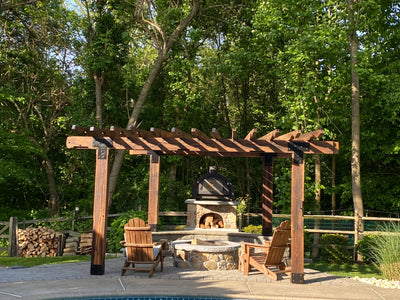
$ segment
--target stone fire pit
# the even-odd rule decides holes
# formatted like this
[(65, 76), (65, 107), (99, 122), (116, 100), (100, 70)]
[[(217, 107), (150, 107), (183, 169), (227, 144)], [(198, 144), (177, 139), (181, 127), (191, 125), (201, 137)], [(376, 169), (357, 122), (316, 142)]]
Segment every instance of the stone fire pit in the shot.
[(191, 240), (177, 240), (172, 242), (173, 254), (173, 263), (175, 267), (182, 268), (193, 268), (199, 270), (229, 270), (238, 269), (238, 251), (240, 247), (240, 243), (237, 243), (228, 241), (210, 240), (206, 241), (195, 239)]

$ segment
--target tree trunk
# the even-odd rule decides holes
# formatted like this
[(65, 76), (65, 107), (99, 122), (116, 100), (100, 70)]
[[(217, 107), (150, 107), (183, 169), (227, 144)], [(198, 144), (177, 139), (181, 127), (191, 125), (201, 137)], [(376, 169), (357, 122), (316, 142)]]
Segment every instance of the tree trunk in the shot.
[[(160, 70), (161, 70), (162, 64), (166, 59), (167, 55), (163, 53), (159, 53), (158, 57), (142, 89), (134, 108), (129, 119), (128, 123), (126, 127), (133, 126), (135, 125), (141, 110), (150, 91), (151, 86)], [(110, 173), (109, 181), (108, 202), (108, 207), (110, 207), (112, 203), (112, 198), (115, 191), (116, 186), (119, 174), (124, 158), (125, 154), (125, 150), (119, 150), (115, 151), (115, 155), (112, 167)]]
[[(141, 110), (146, 100), (152, 85), (156, 77), (159, 73), (163, 64), (167, 58), (167, 54), (172, 47), (178, 37), (182, 34), (183, 30), (187, 27), (193, 18), (198, 14), (200, 7), (199, 0), (194, 0), (190, 14), (185, 19), (181, 21), (170, 36), (159, 49), (158, 56), (150, 73), (142, 89), (128, 122), (127, 127), (135, 125)], [(124, 159), (125, 151), (116, 151), (110, 174), (108, 196), (108, 207), (110, 207), (112, 203), (112, 199), (116, 186), (120, 170)]]
[(357, 25), (354, 15), (354, 4), (358, 1), (354, 0), (347, 0), (349, 15), (350, 32), (349, 33), (349, 41), (351, 64), (352, 92), (352, 100), (351, 104), (352, 112), (352, 156), (351, 166), (352, 178), (352, 191), (354, 207), (355, 225), (355, 243), (362, 238), (363, 226), (362, 218), (363, 216), (363, 205), (361, 189), (360, 151), (360, 113), (359, 106), (360, 102), (359, 81), (359, 77), (356, 70), (356, 67), (358, 63), (357, 56), (359, 44), (356, 31)]
[(51, 216), (55, 216), (59, 215), (59, 199), (56, 186), (56, 183), (54, 171), (52, 164), (49, 158), (45, 154), (45, 159), (43, 163), (45, 167), (47, 177), (49, 186), (49, 211)]
[(177, 170), (175, 162), (170, 164), (169, 181), (169, 189), (168, 193), (167, 202), (172, 203), (173, 203), (175, 193), (175, 189)]
[[(316, 155), (315, 156), (315, 187), (316, 185), (315, 194), (315, 211), (320, 213), (321, 209), (321, 158), (319, 154), (318, 154)], [(320, 234), (316, 233), (314, 233), (313, 238), (313, 245), (315, 246), (319, 244), (320, 236)], [(312, 258), (317, 258), (319, 255), (319, 248), (317, 247), (313, 247), (312, 250)], [(315, 219), (314, 224), (314, 229), (319, 229), (320, 227), (320, 220)]]
[(334, 215), (336, 212), (336, 194), (335, 190), (336, 186), (336, 157), (334, 154), (332, 157), (332, 179), (331, 184), (332, 188), (331, 201), (332, 214)]
[(45, 130), (46, 139), (47, 140), (46, 145), (42, 146), (32, 136), (28, 139), (33, 142), (37, 147), (41, 149), (44, 156), (44, 159), (41, 164), (45, 167), (46, 175), (48, 183), (49, 191), (49, 201), (48, 206), (49, 212), (51, 216), (55, 216), (59, 215), (59, 211), (60, 207), (59, 202), (59, 197), (57, 191), (55, 175), (54, 169), (51, 161), (47, 154), (48, 145), (52, 139), (51, 134), (49, 135)]
[(233, 131), (232, 130), (230, 122), (229, 112), (227, 102), (228, 104), (227, 97), (227, 93), (225, 83), (224, 75), (221, 73), (221, 77), (222, 95), (222, 102), (223, 110), (225, 118), (225, 122), (228, 128), (228, 132), (229, 134)]
[(103, 91), (104, 75), (104, 71), (101, 71), (94, 75), (95, 84), (95, 88), (96, 108), (96, 117), (95, 117), (99, 127), (102, 128), (103, 126), (102, 114), (103, 98)]

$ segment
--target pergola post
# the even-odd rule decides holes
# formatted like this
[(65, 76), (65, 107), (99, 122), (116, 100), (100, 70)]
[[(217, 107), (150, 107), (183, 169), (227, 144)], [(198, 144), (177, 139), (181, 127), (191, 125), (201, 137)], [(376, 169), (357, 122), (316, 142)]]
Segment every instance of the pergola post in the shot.
[(151, 227), (152, 231), (157, 231), (158, 227), (159, 207), (159, 189), (160, 167), (160, 156), (153, 152), (150, 152), (150, 160), (149, 183), (149, 189), (148, 212), (148, 223)]
[(304, 221), (303, 217), (304, 191), (304, 153), (301, 151), (295, 151), (293, 155), (292, 162), (291, 196), (291, 283), (304, 284)]
[(237, 138), (237, 132), (232, 130), (232, 137), (227, 139), (222, 138), (216, 129), (212, 129), (212, 139), (196, 128), (192, 128), (191, 135), (173, 127), (170, 133), (153, 127), (149, 132), (135, 127), (125, 129), (112, 126), (108, 129), (91, 127), (87, 128), (73, 125), (72, 130), (84, 136), (71, 136), (67, 138), (66, 144), (69, 149), (96, 149), (96, 176), (93, 212), (94, 217), (93, 231), (94, 235), (93, 242), (91, 274), (104, 274), (106, 234), (108, 173), (109, 150), (129, 150), (130, 155), (150, 155), (149, 201), (148, 212), (148, 222), (151, 226), (153, 231), (157, 230), (159, 211), (159, 189), (160, 155), (204, 156), (227, 157), (256, 157), (264, 159), (263, 182), (263, 235), (272, 235), (273, 173), (273, 158), (292, 158), (291, 219), (292, 219), (291, 234), (292, 275), (290, 280), (294, 283), (304, 283), (304, 226), (303, 213), (304, 189), (304, 154), (337, 154), (339, 150), (339, 143), (332, 141), (317, 140), (323, 135), (323, 130), (319, 129), (311, 132), (302, 133), (299, 129), (279, 136), (279, 130), (274, 130), (256, 140), (256, 130), (252, 130), (244, 139)]
[(271, 236), (273, 231), (272, 217), (273, 209), (273, 159), (274, 155), (267, 155), (263, 157), (264, 168), (263, 169), (263, 177), (262, 200), (262, 235), (267, 236)]
[(92, 244), (91, 267), (90, 271), (91, 275), (103, 275), (105, 270), (106, 237), (107, 226), (108, 206), (107, 198), (108, 190), (109, 168), (109, 150), (108, 146), (111, 142), (105, 139), (97, 139), (93, 141), (93, 146), (96, 147), (96, 158), (95, 181), (94, 195), (93, 214), (93, 239)]

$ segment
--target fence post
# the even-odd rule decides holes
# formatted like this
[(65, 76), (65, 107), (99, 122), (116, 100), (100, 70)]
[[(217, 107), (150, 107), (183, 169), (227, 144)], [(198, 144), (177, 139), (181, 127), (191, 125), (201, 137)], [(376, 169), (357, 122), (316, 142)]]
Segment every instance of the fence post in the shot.
[(16, 217), (12, 217), (10, 218), (9, 231), (9, 236), (8, 255), (10, 257), (18, 257), (18, 218)]
[(73, 215), (71, 225), (71, 230), (74, 231), (75, 231), (75, 227), (77, 222), (78, 216), (79, 208), (80, 207), (76, 206), (73, 212)]

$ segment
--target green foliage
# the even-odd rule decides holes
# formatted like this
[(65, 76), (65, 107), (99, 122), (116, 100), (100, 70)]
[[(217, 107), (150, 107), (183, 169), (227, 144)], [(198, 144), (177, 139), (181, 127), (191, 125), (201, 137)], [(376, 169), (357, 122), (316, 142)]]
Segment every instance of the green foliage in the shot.
[(376, 260), (375, 256), (373, 252), (373, 248), (376, 243), (376, 239), (379, 238), (379, 235), (369, 234), (365, 234), (361, 240), (359, 240), (356, 246), (356, 251), (357, 251), (362, 255), (363, 261), (364, 263), (369, 264), (376, 262)]
[(27, 258), (23, 257), (0, 257), (0, 266), (9, 266), (7, 267), (18, 266), (32, 267), (34, 266), (52, 264), (67, 263), (87, 261), (90, 261), (91, 257), (89, 256), (80, 255), (78, 256), (67, 256), (61, 257), (63, 256), (49, 257), (31, 257)]
[(321, 246), (320, 257), (321, 259), (333, 263), (347, 263), (351, 261), (352, 257), (352, 252), (348, 248), (349, 244), (348, 237), (343, 235), (335, 234), (322, 234), (320, 241)]
[(314, 234), (308, 232), (306, 227), (304, 227), (304, 247), (305, 257), (307, 254), (310, 258), (312, 255), (312, 248), (314, 236)]
[(250, 224), (250, 225), (247, 226), (242, 229), (242, 231), (248, 233), (261, 234), (262, 232), (262, 225), (258, 225), (258, 226)]
[(387, 224), (380, 229), (383, 233), (376, 237), (372, 245), (372, 253), (377, 265), (378, 265), (382, 272), (385, 278), (389, 280), (400, 280), (400, 224), (390, 223), (392, 224)]
[(0, 238), (0, 248), (4, 248), (4, 250), (0, 250), (0, 257), (5, 256), (9, 255), (8, 254), (8, 249), (7, 251), (8, 245), (8, 239), (6, 238)]
[[(48, 223), (47, 226), (57, 231), (67, 231), (72, 230), (71, 225), (72, 227), (72, 221), (70, 220), (74, 219), (74, 211), (63, 211), (60, 217), (63, 218), (69, 219), (69, 221), (55, 222)], [(76, 215), (75, 216), (75, 220), (74, 231), (79, 232), (86, 232), (92, 230), (92, 223), (93, 223), (92, 219), (78, 219)]]
[[(324, 128), (324, 138), (340, 141), (340, 152), (336, 157), (336, 187), (332, 188), (332, 157), (322, 157), (322, 210), (331, 210), (330, 194), (336, 193), (337, 209), (352, 210), (350, 105), (348, 101), (351, 92), (347, 32), (348, 18), (345, 2), (319, 1), (261, 1), (201, 2), (202, 12), (176, 41), (153, 85), (139, 117), (141, 128), (146, 130), (153, 126), (168, 130), (175, 126), (188, 132), (194, 126), (207, 134), (216, 127), (223, 137), (230, 137), (232, 128), (236, 128), (241, 139), (254, 127), (261, 136), (278, 127), (282, 133), (298, 129), (303, 132)], [(46, 212), (50, 191), (44, 161), (52, 162), (57, 194), (61, 207), (68, 211), (79, 205), (81, 214), (91, 214), (93, 201), (94, 151), (65, 150), (65, 139), (71, 124), (89, 127), (95, 125), (95, 87), (93, 76), (104, 72), (103, 93), (103, 122), (105, 127), (112, 125), (124, 127), (157, 56), (157, 50), (146, 31), (132, 20), (136, 3), (113, 1), (84, 1), (80, 14), (65, 9), (62, 1), (40, 1), (29, 5), (22, 5), (1, 14), (2, 38), (0, 46), (0, 158), (0, 219), (8, 219), (11, 215), (26, 216), (32, 210)], [(358, 10), (360, 46), (357, 69), (361, 84), (361, 150), (364, 208), (371, 210), (398, 212), (400, 207), (400, 189), (396, 181), (400, 170), (399, 150), (400, 92), (399, 8), (394, 1), (366, 1)], [(213, 164), (217, 164), (233, 184), (236, 195), (250, 195), (246, 210), (258, 213), (261, 206), (262, 166), (259, 159), (223, 158), (174, 158), (162, 158), (160, 185), (160, 209), (165, 210), (186, 210), (184, 200), (190, 196), (191, 184)], [(127, 156), (119, 177), (111, 212), (145, 209), (148, 195), (148, 158)], [(170, 1), (157, 1), (142, 12), (169, 34), (193, 4), (187, 0), (174, 3)], [(289, 159), (274, 159), (274, 212), (290, 212), (291, 164)], [(312, 158), (306, 157), (305, 210), (313, 210), (315, 184)]]
[(141, 211), (134, 211), (132, 210), (125, 213), (111, 222), (111, 229), (108, 235), (107, 243), (108, 247), (108, 251), (112, 253), (119, 253), (122, 247), (120, 241), (124, 241), (124, 225), (131, 219), (136, 217), (144, 219), (146, 222), (147, 218), (147, 212)]
[(336, 276), (347, 277), (354, 277), (358, 276), (360, 278), (383, 278), (382, 274), (378, 268), (372, 264), (356, 263), (332, 263), (324, 261), (319, 260), (319, 261), (304, 264), (305, 268), (308, 268), (322, 272), (328, 273)]
[(248, 206), (251, 200), (251, 198), (249, 194), (245, 194), (247, 195), (236, 198), (236, 201), (240, 203), (237, 206), (238, 222), (238, 226), (239, 230), (241, 230), (243, 226), (243, 217), (244, 213), (248, 212), (249, 207)]
[(248, 204), (251, 200), (251, 198), (249, 194), (245, 194), (247, 195), (236, 198), (236, 202), (237, 200), (239, 203), (237, 206), (237, 210), (238, 214), (243, 214), (247, 212), (248, 210)]
[[(61, 143), (64, 139), (65, 130), (69, 117), (65, 115), (65, 108), (71, 101), (69, 85), (71, 66), (65, 57), (73, 56), (74, 49), (72, 41), (75, 37), (76, 32), (75, 22), (77, 15), (66, 10), (60, 1), (56, 0), (18, 6), (1, 14), (0, 21), (4, 25), (2, 40), (0, 44), (0, 110), (0, 136), (1, 142), (0, 161), (5, 167), (0, 175), (1, 188), (0, 195), (7, 195), (8, 200), (0, 196), (0, 201), (17, 208), (27, 208), (34, 207), (40, 209), (49, 205), (52, 213), (57, 215), (58, 211), (58, 167), (62, 168), (63, 162), (63, 148)], [(46, 202), (50, 199), (56, 200)]]

